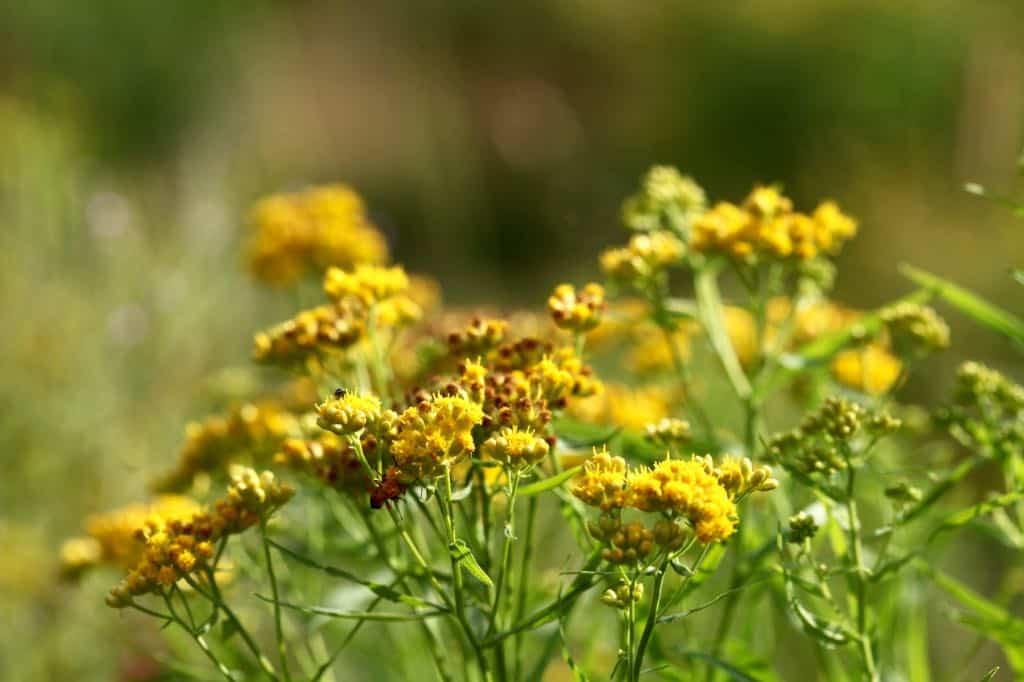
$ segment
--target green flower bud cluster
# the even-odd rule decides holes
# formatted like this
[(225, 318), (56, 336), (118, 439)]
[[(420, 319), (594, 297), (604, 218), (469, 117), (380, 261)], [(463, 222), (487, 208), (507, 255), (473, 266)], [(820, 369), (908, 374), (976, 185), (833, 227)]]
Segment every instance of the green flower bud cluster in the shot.
[(882, 311), (881, 317), (892, 338), (893, 347), (900, 355), (913, 356), (948, 348), (950, 343), (950, 331), (948, 325), (933, 308), (915, 303), (903, 302), (891, 306)]
[(802, 544), (806, 541), (814, 537), (819, 528), (813, 516), (802, 511), (790, 517), (788, 521), (789, 530), (787, 537), (788, 542), (795, 544)]
[(623, 609), (628, 608), (631, 603), (637, 603), (641, 601), (644, 591), (643, 584), (638, 582), (631, 588), (629, 584), (623, 581), (615, 588), (609, 588), (601, 595), (601, 602), (614, 608)]
[(843, 398), (833, 397), (826, 400), (819, 412), (807, 416), (797, 429), (774, 436), (769, 440), (768, 454), (785, 468), (807, 474), (818, 474), (827, 477), (848, 466), (848, 458), (858, 437), (862, 435), (877, 437), (890, 433), (900, 428), (900, 421), (885, 413), (869, 413), (863, 406)]

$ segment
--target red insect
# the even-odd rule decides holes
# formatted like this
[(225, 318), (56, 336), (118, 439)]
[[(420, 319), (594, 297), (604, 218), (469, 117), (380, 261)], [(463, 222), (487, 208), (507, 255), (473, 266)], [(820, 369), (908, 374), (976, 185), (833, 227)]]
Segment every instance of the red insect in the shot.
[(406, 491), (408, 486), (399, 480), (399, 470), (395, 467), (390, 467), (385, 473), (381, 483), (370, 491), (370, 504), (373, 509), (379, 509), (399, 499)]

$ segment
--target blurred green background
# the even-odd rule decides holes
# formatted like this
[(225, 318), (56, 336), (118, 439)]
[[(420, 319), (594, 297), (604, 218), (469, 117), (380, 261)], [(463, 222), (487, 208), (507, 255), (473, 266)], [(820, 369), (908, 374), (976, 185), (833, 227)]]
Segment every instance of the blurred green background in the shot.
[[(896, 267), (905, 261), (946, 275), (1015, 310), (1019, 299), (1007, 271), (1022, 262), (1024, 226), (1007, 211), (962, 192), (965, 180), (1012, 191), (1024, 120), (1024, 2), (825, 1), (704, 3), (557, 0), (340, 3), (100, 0), (86, 3), (39, 0), (0, 6), (0, 449), (0, 680), (141, 680), (146, 670), (122, 639), (126, 617), (101, 606), (109, 575), (74, 589), (56, 581), (56, 549), (86, 514), (138, 498), (148, 474), (175, 457), (183, 423), (208, 409), (219, 369), (246, 364), (252, 331), (288, 314), (293, 301), (246, 278), (239, 254), (246, 208), (260, 195), (323, 181), (349, 181), (366, 196), (400, 263), (441, 280), (448, 301), (537, 304), (556, 281), (595, 278), (597, 252), (622, 239), (617, 206), (650, 163), (671, 163), (698, 178), (712, 198), (741, 198), (756, 181), (780, 181), (802, 208), (830, 195), (861, 221), (862, 233), (842, 256), (837, 296), (856, 306), (874, 306), (909, 288)], [(1007, 362), (1004, 343), (953, 316), (954, 345), (910, 391), (933, 404), (948, 384), (953, 364), (967, 356)]]

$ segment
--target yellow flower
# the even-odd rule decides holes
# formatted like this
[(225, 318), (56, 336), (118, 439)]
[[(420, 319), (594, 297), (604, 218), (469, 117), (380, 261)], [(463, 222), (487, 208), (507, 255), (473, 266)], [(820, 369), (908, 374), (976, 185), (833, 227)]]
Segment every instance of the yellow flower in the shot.
[(686, 460), (664, 459), (651, 469), (642, 469), (632, 472), (628, 478), (628, 505), (642, 511), (670, 513), (687, 518), (693, 526), (700, 541), (705, 544), (727, 539), (735, 529), (736, 508), (727, 490), (721, 485), (704, 460), (697, 458)]
[(338, 352), (352, 346), (362, 337), (364, 330), (364, 320), (347, 306), (329, 304), (301, 312), (291, 319), (255, 336), (253, 356), (257, 361), (284, 365), (299, 363), (316, 354)]
[(508, 322), (504, 320), (475, 317), (467, 326), (461, 330), (450, 333), (447, 338), (448, 344), (452, 353), (461, 356), (482, 355), (498, 347), (504, 340), (508, 326)]
[[(288, 438), (282, 443), (281, 450), (275, 457), (275, 461), (318, 478), (325, 484), (338, 490), (353, 493), (366, 491), (370, 483), (365, 467), (348, 441), (332, 433), (325, 433), (315, 439)], [(371, 436), (364, 439), (363, 445), (364, 451), (369, 450), (369, 444), (377, 441), (370, 441)]]
[(383, 236), (368, 220), (362, 200), (351, 188), (342, 184), (311, 189), (300, 194), (280, 194), (267, 197), (256, 204), (251, 213), (251, 222), (254, 234), (248, 245), (248, 264), (254, 275), (272, 284), (287, 285), (310, 272), (321, 271), (330, 265), (349, 267), (358, 263), (382, 263), (388, 259), (387, 246)]
[(537, 436), (530, 430), (520, 430), (516, 427), (503, 429), (498, 433), (487, 439), (481, 446), (482, 455), (511, 466), (518, 467), (537, 464), (547, 456), (549, 450), (549, 446), (546, 440)]
[(856, 235), (858, 227), (856, 221), (841, 212), (837, 204), (832, 201), (825, 201), (818, 206), (812, 215), (813, 220), (818, 224), (818, 247), (824, 252), (835, 252), (843, 242), (850, 239)]
[(472, 429), (483, 421), (483, 411), (480, 405), (458, 396), (434, 396), (430, 399), (408, 408), (398, 417), (395, 428), (396, 436), (390, 448), (396, 465), (406, 480), (427, 480), (443, 474), (446, 468), (474, 452), (475, 446), (472, 435)]
[(571, 490), (572, 494), (585, 503), (606, 511), (625, 506), (626, 500), (625, 490), (627, 467), (625, 460), (621, 457), (610, 455), (605, 448), (594, 452), (593, 456), (585, 462), (582, 474), (575, 479)]
[(379, 398), (373, 395), (342, 389), (338, 389), (333, 396), (316, 406), (318, 416), (317, 423), (321, 428), (339, 435), (351, 434), (368, 427), (372, 427), (380, 418), (382, 413), (382, 406)]
[(324, 290), (328, 297), (336, 301), (357, 301), (368, 307), (404, 292), (409, 288), (409, 277), (401, 266), (385, 267), (361, 264), (349, 271), (334, 267), (328, 269), (324, 281)]
[(553, 320), (558, 327), (578, 333), (586, 332), (600, 324), (602, 313), (606, 307), (604, 287), (595, 283), (589, 283), (578, 292), (572, 285), (564, 284), (557, 286), (548, 300), (548, 308)]
[(673, 233), (666, 231), (635, 234), (630, 240), (626, 248), (608, 250), (603, 253), (600, 260), (602, 269), (607, 276), (622, 281), (644, 280), (656, 276), (666, 268), (679, 262), (685, 253), (685, 246)]
[(900, 360), (878, 344), (873, 343), (860, 348), (840, 352), (832, 360), (831, 371), (834, 378), (841, 384), (870, 395), (878, 395), (886, 393), (893, 388), (901, 376), (903, 368)]

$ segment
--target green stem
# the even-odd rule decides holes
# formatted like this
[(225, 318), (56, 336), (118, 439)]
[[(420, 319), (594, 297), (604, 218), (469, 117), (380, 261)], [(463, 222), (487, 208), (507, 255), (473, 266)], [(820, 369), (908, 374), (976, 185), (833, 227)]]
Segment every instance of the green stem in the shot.
[(648, 616), (638, 644), (633, 669), (633, 679), (638, 681), (646, 649), (654, 630), (658, 617), (658, 613), (667, 569), (669, 562), (669, 555), (666, 555), (656, 572), (651, 599), (648, 611)]
[(226, 615), (233, 623), (248, 649), (257, 660), (264, 672), (274, 680), (278, 679), (277, 673), (268, 659), (263, 655), (255, 641), (231, 608), (223, 599), (212, 570), (207, 567), (206, 574), (212, 593), (206, 593), (197, 582), (187, 575), (183, 576), (187, 583), (199, 594), (210, 601)]
[[(506, 474), (509, 480), (507, 514), (502, 543), (502, 556), (494, 592), (494, 597), (488, 625), (487, 636), (491, 635), (501, 624), (499, 614), (502, 609), (505, 585), (509, 580), (508, 576), (511, 557), (511, 547), (515, 537), (514, 532), (515, 504), (520, 478), (520, 471), (506, 468)], [(504, 642), (499, 642), (495, 648), (499, 680), (503, 681), (507, 679)], [(526, 576), (519, 576), (522, 581)]]
[[(538, 504), (537, 496), (533, 496), (528, 500), (527, 517), (527, 522), (519, 575), (519, 580), (513, 622), (520, 622), (526, 609), (527, 595), (529, 582), (526, 578), (529, 574), (532, 555), (535, 520)], [(522, 657), (522, 645), (523, 639), (521, 633), (517, 633), (514, 640), (514, 670), (513, 679), (517, 682), (521, 679)]]
[(876, 682), (878, 678), (870, 637), (867, 632), (867, 612), (868, 608), (866, 595), (867, 581), (867, 571), (863, 559), (863, 552), (860, 534), (860, 523), (855, 496), (855, 467), (848, 465), (847, 492), (846, 501), (851, 552), (855, 570), (854, 576), (857, 629), (862, 660), (870, 682)]
[(274, 602), (273, 606), (275, 627), (275, 634), (280, 666), (285, 680), (291, 680), (291, 676), (287, 661), (287, 653), (284, 635), (279, 595), (278, 584), (267, 537), (266, 519), (260, 519), (260, 531), (267, 571), (270, 583), (271, 591)]
[(196, 643), (206, 656), (226, 679), (233, 682), (234, 678), (229, 670), (226, 666), (214, 653), (210, 648), (205, 640), (196, 630), (191, 627), (180, 618), (174, 609), (172, 601), (165, 591), (161, 591), (160, 593), (172, 616), (171, 620), (184, 629)]

